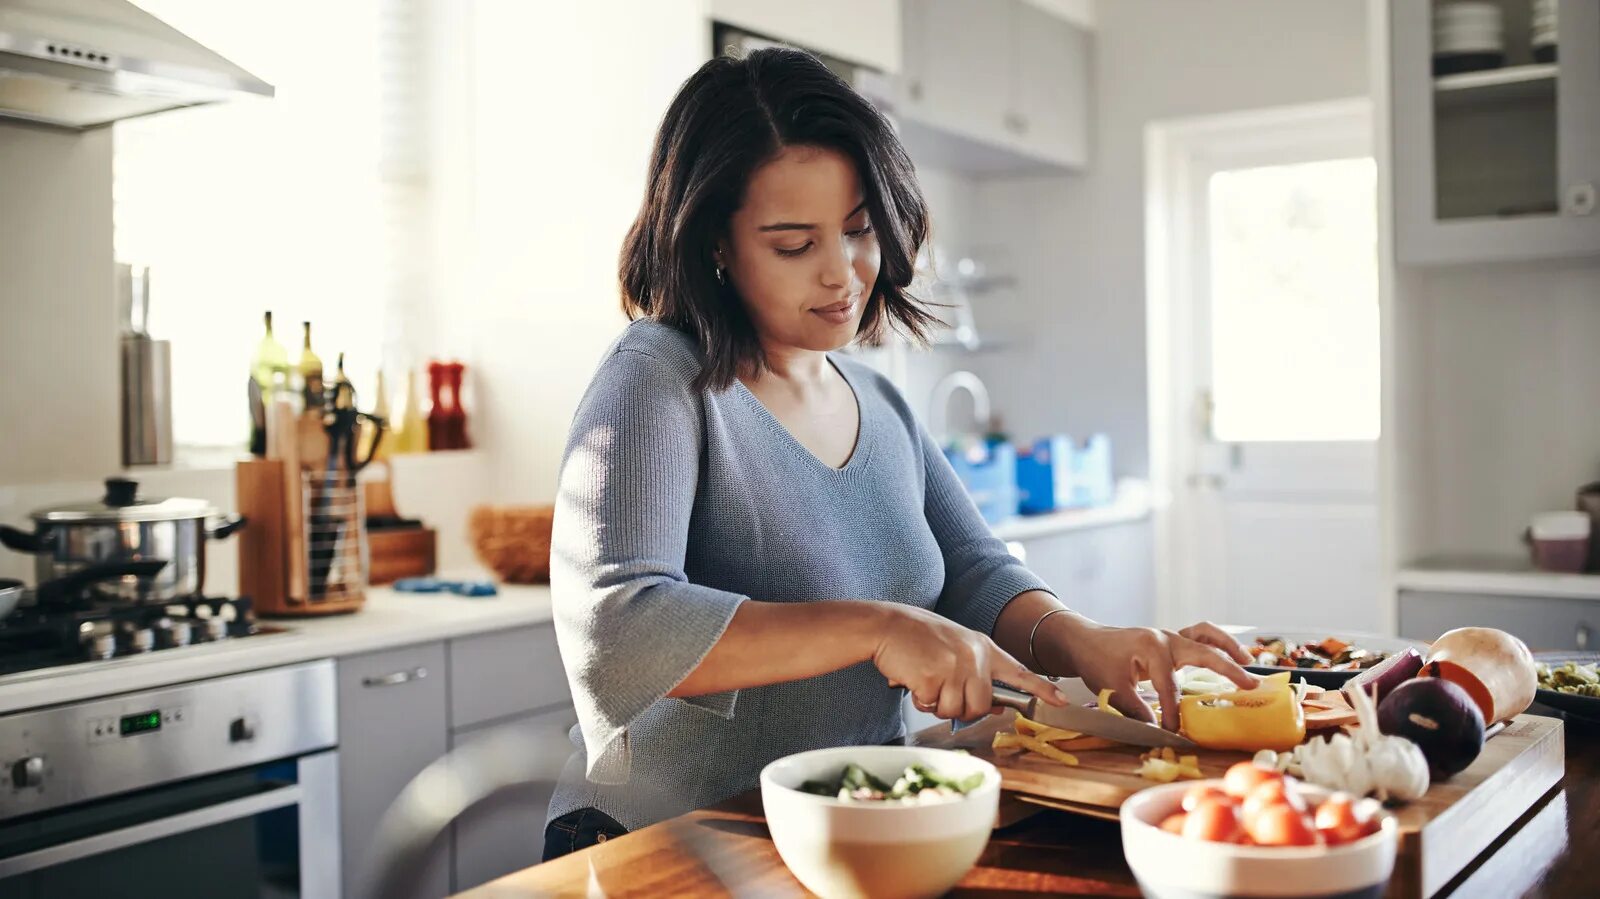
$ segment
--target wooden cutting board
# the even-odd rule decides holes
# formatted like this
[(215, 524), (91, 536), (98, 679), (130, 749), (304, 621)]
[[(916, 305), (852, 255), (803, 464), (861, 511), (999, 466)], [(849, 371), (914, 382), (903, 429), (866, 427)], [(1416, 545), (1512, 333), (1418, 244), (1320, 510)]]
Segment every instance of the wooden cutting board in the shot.
[[(1488, 742), (1472, 766), (1448, 780), (1435, 783), (1421, 800), (1395, 810), (1402, 831), (1399, 855), (1387, 895), (1396, 899), (1427, 899), (1443, 888), (1561, 781), (1564, 771), (1564, 734), (1561, 720), (1522, 714)], [(1012, 712), (955, 733), (918, 741), (925, 745), (964, 749), (995, 764), (1001, 770), (1003, 788), (1037, 804), (1098, 817), (1112, 817), (1125, 799), (1152, 784), (1136, 775), (1142, 748), (1078, 751), (1078, 767), (1066, 767), (1032, 753), (1017, 755), (989, 748), (995, 732), (1011, 729)], [(1220, 777), (1232, 763), (1249, 758), (1247, 753), (1200, 751), (1200, 768), (1207, 777)]]

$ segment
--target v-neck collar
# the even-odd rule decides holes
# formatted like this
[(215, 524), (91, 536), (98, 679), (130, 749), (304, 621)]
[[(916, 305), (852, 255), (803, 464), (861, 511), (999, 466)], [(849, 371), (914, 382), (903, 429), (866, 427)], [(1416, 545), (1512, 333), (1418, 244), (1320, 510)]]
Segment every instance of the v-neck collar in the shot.
[(826, 360), (840, 375), (850, 390), (857, 409), (858, 426), (855, 444), (844, 465), (836, 468), (823, 461), (793, 435), (789, 430), (739, 378), (734, 379), (734, 389), (744, 397), (757, 417), (783, 441), (801, 454), (816, 468), (831, 475), (840, 476), (857, 471), (865, 466), (869, 457), (875, 428), (871, 426), (862, 391), (847, 370), (828, 353)]

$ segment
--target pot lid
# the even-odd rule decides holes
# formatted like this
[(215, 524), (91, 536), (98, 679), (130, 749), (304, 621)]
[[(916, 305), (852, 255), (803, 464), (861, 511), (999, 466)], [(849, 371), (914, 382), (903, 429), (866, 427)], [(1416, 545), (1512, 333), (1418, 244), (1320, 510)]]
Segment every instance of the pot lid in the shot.
[(184, 498), (148, 498), (138, 496), (138, 482), (122, 478), (107, 478), (106, 493), (100, 500), (71, 503), (36, 510), (31, 513), (32, 520), (42, 523), (146, 522), (205, 518), (217, 514), (218, 509), (204, 500)]

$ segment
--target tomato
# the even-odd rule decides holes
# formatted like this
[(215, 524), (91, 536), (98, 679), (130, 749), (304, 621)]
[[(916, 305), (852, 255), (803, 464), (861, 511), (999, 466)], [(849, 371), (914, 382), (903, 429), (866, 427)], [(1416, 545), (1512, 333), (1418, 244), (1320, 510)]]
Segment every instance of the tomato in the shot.
[(1213, 799), (1224, 801), (1230, 801), (1229, 795), (1221, 788), (1213, 784), (1204, 783), (1191, 786), (1185, 794), (1182, 800), (1182, 807), (1185, 812), (1192, 811), (1202, 800)]
[(1187, 815), (1180, 812), (1169, 816), (1161, 822), (1160, 827), (1163, 831), (1182, 836)]
[(1303, 814), (1307, 811), (1306, 803), (1292, 782), (1284, 779), (1264, 781), (1256, 786), (1245, 799), (1241, 808), (1241, 819), (1248, 830), (1251, 826), (1251, 822), (1266, 808), (1277, 805), (1286, 805)]
[(1264, 846), (1305, 846), (1316, 845), (1322, 842), (1322, 838), (1305, 814), (1287, 803), (1268, 805), (1258, 811), (1248, 830), (1250, 837), (1258, 844)]
[(1183, 825), (1182, 834), (1185, 838), (1224, 842), (1235, 842), (1244, 834), (1235, 809), (1231, 803), (1215, 799), (1208, 799), (1199, 803), (1192, 811), (1188, 812)]
[(1315, 810), (1314, 825), (1330, 846), (1355, 841), (1376, 831), (1379, 825), (1376, 820), (1362, 821), (1355, 815), (1350, 797), (1336, 794), (1325, 801)]
[(1282, 774), (1273, 770), (1257, 766), (1251, 761), (1243, 761), (1231, 766), (1225, 774), (1223, 781), (1223, 789), (1231, 796), (1240, 800), (1245, 799), (1255, 787), (1264, 782), (1272, 780), (1282, 780)]

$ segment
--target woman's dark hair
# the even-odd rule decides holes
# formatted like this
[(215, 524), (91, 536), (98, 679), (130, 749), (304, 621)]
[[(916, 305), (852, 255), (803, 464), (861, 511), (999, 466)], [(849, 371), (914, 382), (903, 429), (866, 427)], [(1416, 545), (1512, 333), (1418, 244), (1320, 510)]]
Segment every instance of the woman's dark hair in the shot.
[(822, 146), (843, 153), (856, 164), (880, 250), (880, 269), (858, 327), (857, 338), (868, 344), (881, 343), (888, 318), (912, 339), (921, 340), (939, 321), (906, 291), (912, 280), (916, 256), (928, 233), (928, 215), (911, 163), (889, 120), (813, 55), (793, 49), (760, 49), (740, 59), (721, 57), (704, 64), (681, 88), (665, 113), (652, 152), (644, 201), (624, 243), (619, 264), (623, 308), (630, 318), (650, 317), (684, 331), (696, 339), (705, 362), (695, 388), (726, 389), (740, 372), (763, 367), (766, 363), (751, 320), (733, 289), (717, 282), (713, 255), (754, 171), (789, 146)]

